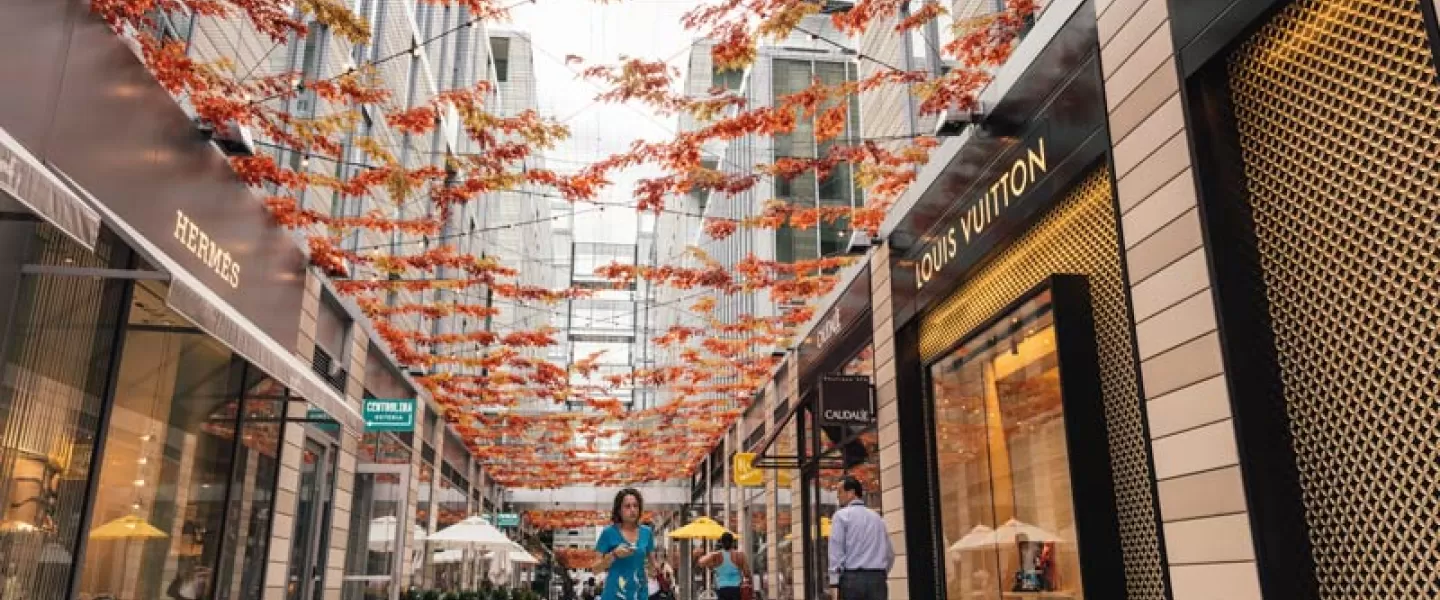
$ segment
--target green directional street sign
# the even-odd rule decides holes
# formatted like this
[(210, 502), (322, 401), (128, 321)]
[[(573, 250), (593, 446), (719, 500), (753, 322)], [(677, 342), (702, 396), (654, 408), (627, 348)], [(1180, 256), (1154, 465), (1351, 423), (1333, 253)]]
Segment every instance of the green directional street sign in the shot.
[(505, 527), (509, 528), (518, 527), (520, 524), (520, 515), (515, 513), (499, 513), (496, 517), (496, 525), (499, 527)]
[(407, 432), (414, 431), (416, 403), (416, 399), (365, 399), (363, 406), (363, 417), (367, 431), (374, 432), (384, 431), (395, 432)]
[(307, 409), (306, 418), (312, 425), (318, 429), (332, 434), (340, 430), (339, 423), (332, 418), (327, 412), (319, 408), (312, 407)]

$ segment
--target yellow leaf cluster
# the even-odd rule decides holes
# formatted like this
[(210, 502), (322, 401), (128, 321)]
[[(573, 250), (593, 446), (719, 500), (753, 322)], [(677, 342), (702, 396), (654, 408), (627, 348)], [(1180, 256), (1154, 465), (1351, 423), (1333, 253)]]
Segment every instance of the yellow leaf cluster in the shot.
[(302, 13), (314, 17), (316, 21), (325, 25), (330, 32), (354, 44), (362, 44), (368, 42), (372, 35), (370, 25), (364, 20), (354, 13), (344, 4), (335, 0), (302, 0), (299, 6)]

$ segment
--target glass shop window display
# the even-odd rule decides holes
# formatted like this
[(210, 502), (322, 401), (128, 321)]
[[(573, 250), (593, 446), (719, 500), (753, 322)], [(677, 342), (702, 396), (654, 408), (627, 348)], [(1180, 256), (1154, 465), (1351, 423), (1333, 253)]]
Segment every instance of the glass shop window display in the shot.
[(165, 307), (163, 284), (147, 282), (136, 285), (117, 380), (80, 586), (81, 598), (150, 599), (253, 598), (260, 594), (281, 439), (280, 417), (285, 399), (283, 388)]
[(1056, 343), (1048, 292), (1029, 302), (991, 328), (974, 335), (928, 368), (934, 401), (940, 502), (948, 597), (953, 600), (993, 600), (1041, 597), (1079, 600), (1083, 595), (1074, 523), (1074, 512)]

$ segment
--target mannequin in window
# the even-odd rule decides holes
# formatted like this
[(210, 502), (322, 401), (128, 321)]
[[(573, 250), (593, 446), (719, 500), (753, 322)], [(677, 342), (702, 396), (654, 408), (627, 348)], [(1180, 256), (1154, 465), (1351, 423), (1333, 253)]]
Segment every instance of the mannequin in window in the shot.
[(1042, 544), (1037, 542), (1031, 542), (1026, 534), (1020, 533), (1015, 536), (1019, 559), (1019, 564), (1015, 576), (1013, 591), (1018, 592), (1031, 592), (1044, 591), (1044, 583), (1038, 568)]

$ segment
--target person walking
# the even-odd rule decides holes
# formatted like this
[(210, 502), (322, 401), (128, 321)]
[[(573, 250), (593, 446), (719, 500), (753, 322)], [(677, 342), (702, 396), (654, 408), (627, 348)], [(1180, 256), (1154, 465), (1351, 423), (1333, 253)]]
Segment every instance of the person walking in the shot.
[(724, 532), (718, 542), (719, 550), (703, 556), (699, 562), (700, 566), (715, 570), (715, 583), (718, 600), (742, 600), (742, 585), (751, 575), (747, 557), (744, 552), (736, 550), (736, 538), (729, 532)]
[(863, 485), (855, 477), (845, 476), (836, 490), (841, 507), (832, 517), (829, 551), (828, 583), (830, 588), (830, 600), (888, 600), (887, 576), (895, 557), (886, 525), (880, 516), (866, 507), (863, 499), (864, 491)]
[(675, 600), (673, 589), (674, 574), (666, 558), (665, 550), (661, 549), (655, 553), (655, 558), (652, 562), (651, 577), (649, 584), (649, 600)]
[(639, 523), (643, 510), (643, 498), (636, 489), (626, 488), (617, 493), (612, 509), (612, 523), (602, 531), (594, 549), (602, 555), (595, 568), (596, 573), (604, 570), (607, 574), (602, 584), (601, 600), (648, 600), (647, 562), (655, 548), (652, 529)]

